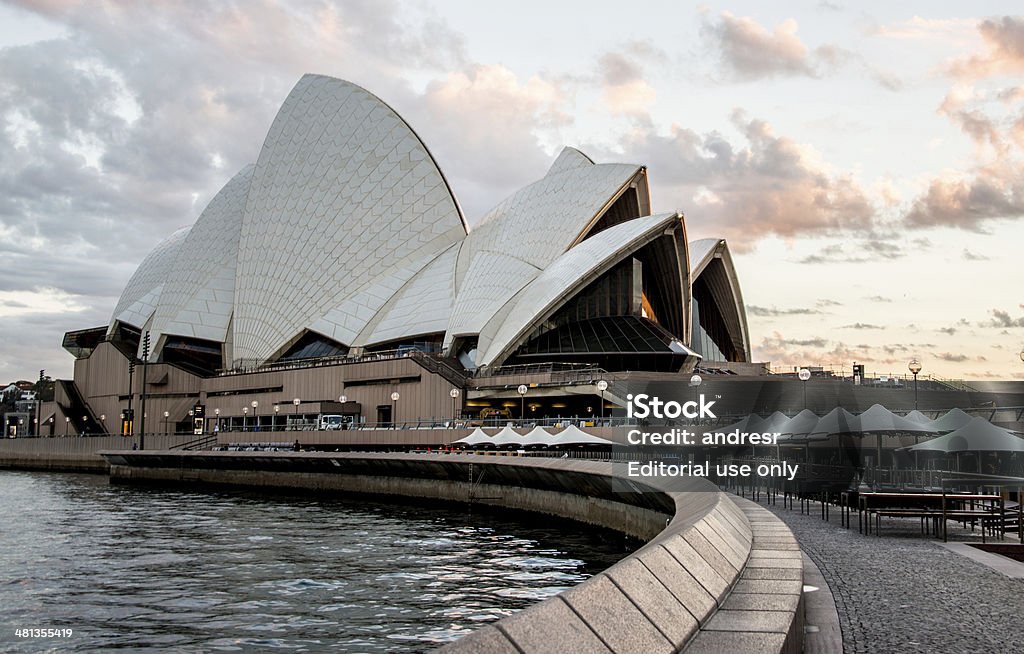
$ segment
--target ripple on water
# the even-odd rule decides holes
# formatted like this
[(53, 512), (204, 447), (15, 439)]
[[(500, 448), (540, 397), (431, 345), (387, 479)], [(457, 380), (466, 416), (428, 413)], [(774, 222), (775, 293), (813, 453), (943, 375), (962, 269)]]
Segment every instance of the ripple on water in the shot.
[(75, 635), (69, 640), (18, 642), (18, 650), (75, 652), (152, 648), (178, 652), (277, 650), (300, 652), (392, 652), (428, 650), (566, 589), (622, 557), (625, 542), (617, 535), (572, 524), (470, 513), (460, 509), (221, 492), (206, 493), (114, 486), (98, 476), (0, 472), (0, 633), (9, 634), (18, 626), (71, 627)]

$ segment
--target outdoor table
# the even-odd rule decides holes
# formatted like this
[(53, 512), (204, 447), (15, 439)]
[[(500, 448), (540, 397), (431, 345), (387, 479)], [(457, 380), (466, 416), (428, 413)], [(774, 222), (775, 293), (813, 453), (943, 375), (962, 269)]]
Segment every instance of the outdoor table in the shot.
[[(941, 518), (944, 541), (947, 537), (946, 524), (946, 517), (949, 512), (947, 502), (967, 502), (973, 505), (977, 503), (987, 504), (991, 510), (999, 509), (1002, 514), (1003, 500), (1002, 495), (974, 494), (928, 493), (868, 492), (857, 495), (859, 532), (867, 534), (870, 530), (870, 520), (867, 514), (871, 509), (900, 508), (919, 508), (923, 511), (935, 511), (927, 517)], [(984, 540), (984, 520), (982, 520), (982, 531)]]

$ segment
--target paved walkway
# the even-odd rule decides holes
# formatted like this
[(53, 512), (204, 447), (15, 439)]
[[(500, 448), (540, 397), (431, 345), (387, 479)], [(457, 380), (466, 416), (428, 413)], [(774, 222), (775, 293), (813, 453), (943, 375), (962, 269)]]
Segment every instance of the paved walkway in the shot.
[(781, 504), (768, 507), (790, 526), (802, 548), (818, 566), (833, 592), (839, 615), (845, 653), (961, 653), (966, 654), (1024, 652), (1024, 618), (1020, 611), (1024, 588), (1024, 580), (1011, 578), (920, 537), (916, 521), (905, 521), (909, 527), (887, 526), (882, 537), (868, 536), (840, 527), (838, 512), (833, 512), (831, 524), (822, 521), (816, 509), (809, 515), (783, 508)]

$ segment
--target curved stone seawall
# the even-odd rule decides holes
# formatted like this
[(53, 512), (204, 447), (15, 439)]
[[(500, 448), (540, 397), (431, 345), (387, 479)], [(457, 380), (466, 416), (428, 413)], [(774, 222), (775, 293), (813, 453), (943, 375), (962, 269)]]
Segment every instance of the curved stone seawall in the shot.
[(641, 480), (622, 477), (609, 462), (452, 454), (307, 453), (110, 451), (101, 453), (109, 461), (112, 481), (123, 483), (177, 483), (282, 488), (411, 497), (484, 504), (565, 517), (613, 529), (647, 540), (647, 544), (615, 565), (574, 588), (470, 634), (442, 649), (454, 653), (607, 652), (785, 652), (795, 654), (801, 650), (803, 625), (802, 566), (799, 549), (789, 529), (761, 506), (724, 494), (706, 480), (694, 479), (683, 492), (665, 490)]

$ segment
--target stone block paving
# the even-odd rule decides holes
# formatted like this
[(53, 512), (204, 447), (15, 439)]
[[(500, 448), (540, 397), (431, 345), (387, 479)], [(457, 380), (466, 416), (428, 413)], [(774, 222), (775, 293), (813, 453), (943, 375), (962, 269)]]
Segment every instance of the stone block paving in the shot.
[[(974, 561), (943, 548), (921, 536), (916, 520), (890, 521), (883, 525), (882, 537), (857, 533), (855, 514), (853, 530), (841, 527), (838, 511), (832, 511), (831, 522), (822, 521), (816, 504), (809, 515), (777, 505), (767, 506), (791, 528), (800, 545), (820, 569), (834, 595), (841, 624), (845, 653), (920, 653), (967, 654), (1024, 652), (1024, 580), (1009, 578)], [(950, 522), (950, 540), (980, 541), (980, 533), (954, 528)]]

